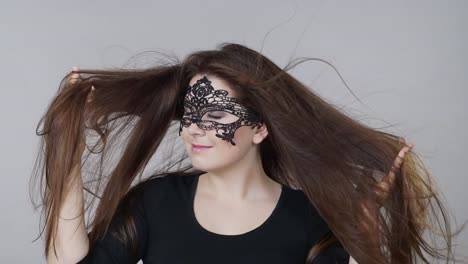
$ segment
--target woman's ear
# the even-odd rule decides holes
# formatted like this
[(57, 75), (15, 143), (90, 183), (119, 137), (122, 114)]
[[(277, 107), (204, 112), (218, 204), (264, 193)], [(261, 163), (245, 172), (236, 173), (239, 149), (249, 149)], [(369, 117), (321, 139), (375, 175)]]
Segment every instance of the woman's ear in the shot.
[(256, 130), (253, 136), (253, 143), (255, 144), (259, 144), (266, 138), (268, 134), (268, 130), (266, 127), (265, 123), (261, 123), (263, 124), (258, 128), (256, 128)]

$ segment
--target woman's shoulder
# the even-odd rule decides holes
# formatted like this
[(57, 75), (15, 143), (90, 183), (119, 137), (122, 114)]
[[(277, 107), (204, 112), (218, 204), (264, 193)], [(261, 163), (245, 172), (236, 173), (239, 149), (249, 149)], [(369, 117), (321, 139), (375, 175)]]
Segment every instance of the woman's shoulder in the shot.
[(149, 177), (138, 184), (142, 188), (146, 190), (144, 191), (164, 190), (172, 188), (180, 187), (180, 185), (189, 186), (193, 183), (197, 174), (188, 172), (168, 172), (166, 173), (153, 174)]
[[(294, 207), (301, 208), (306, 224), (306, 231), (308, 238), (308, 244), (311, 246), (315, 245), (317, 242), (330, 236), (334, 236), (329, 226), (317, 209), (302, 190), (298, 189), (290, 189), (291, 197), (293, 197), (291, 205), (295, 204)], [(322, 251), (320, 255), (315, 260), (313, 263), (349, 263), (349, 255), (340, 242), (336, 240)]]
[(140, 193), (144, 196), (140, 197), (145, 200), (149, 200), (153, 203), (166, 197), (172, 195), (177, 195), (183, 193), (187, 193), (194, 182), (197, 175), (196, 173), (182, 172), (167, 172), (165, 173), (153, 174), (144, 180), (138, 183), (132, 188), (134, 192)]
[(305, 223), (308, 236), (309, 243), (313, 244), (314, 243), (329, 232), (330, 232), (330, 228), (317, 209), (304, 192), (303, 190), (298, 189), (294, 189), (287, 187), (290, 194), (289, 197), (290, 197), (288, 205), (289, 208), (299, 214)]
[(298, 189), (294, 189), (290, 187), (286, 186), (284, 186), (285, 190), (289, 193), (289, 206), (290, 208), (294, 208), (306, 214), (306, 215), (309, 219), (307, 220), (312, 220), (309, 218), (321, 218), (316, 208), (303, 191), (304, 190)]

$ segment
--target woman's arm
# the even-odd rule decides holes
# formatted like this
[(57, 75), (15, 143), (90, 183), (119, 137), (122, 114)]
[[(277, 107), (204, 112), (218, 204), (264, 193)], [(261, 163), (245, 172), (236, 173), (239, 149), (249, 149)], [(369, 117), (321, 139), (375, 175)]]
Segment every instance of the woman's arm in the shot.
[(121, 200), (105, 234), (94, 242), (90, 244), (88, 253), (77, 262), (72, 262), (78, 264), (121, 264), (136, 263), (143, 258), (146, 253), (147, 243), (149, 231), (148, 224), (148, 219), (145, 205), (148, 201), (154, 202), (147, 193), (153, 191), (147, 189), (150, 184), (158, 181), (148, 181), (142, 182), (131, 188)]
[(60, 210), (60, 218), (58, 222), (58, 227), (56, 235), (55, 244), (56, 251), (58, 258), (54, 255), (54, 239), (52, 239), (52, 243), (49, 251), (47, 255), (47, 264), (64, 263), (76, 263), (87, 254), (89, 246), (89, 241), (83, 213), (84, 209), (82, 182), (80, 166), (78, 164), (72, 172), (74, 181), (70, 183), (70, 190), (64, 199), (63, 204)]

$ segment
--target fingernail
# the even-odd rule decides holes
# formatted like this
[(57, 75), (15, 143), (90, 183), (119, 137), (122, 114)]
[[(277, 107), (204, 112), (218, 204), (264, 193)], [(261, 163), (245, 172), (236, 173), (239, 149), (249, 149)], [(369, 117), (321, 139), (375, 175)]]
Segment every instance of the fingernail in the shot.
[(73, 71), (78, 71), (79, 70), (78, 66), (73, 66)]
[(93, 90), (94, 92), (95, 88), (94, 86), (93, 86), (91, 86), (91, 90)]

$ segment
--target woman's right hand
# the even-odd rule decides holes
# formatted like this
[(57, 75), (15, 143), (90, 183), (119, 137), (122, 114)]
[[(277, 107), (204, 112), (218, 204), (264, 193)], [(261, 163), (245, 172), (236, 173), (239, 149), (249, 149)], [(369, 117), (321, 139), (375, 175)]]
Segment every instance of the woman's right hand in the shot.
[[(77, 161), (75, 163), (70, 175), (66, 177), (67, 186), (62, 188), (62, 199), (57, 201), (61, 203), (60, 204), (58, 213), (58, 217), (56, 229), (51, 234), (47, 255), (47, 264), (72, 263), (76, 263), (85, 257), (89, 250), (89, 240), (88, 233), (84, 216), (84, 205), (85, 203), (83, 191), (83, 184), (81, 172), (81, 158), (86, 146), (86, 137), (83, 131), (79, 147), (76, 154)], [(72, 85), (81, 81), (80, 77), (79, 68), (75, 66), (66, 83)], [(90, 87), (87, 97), (83, 116), (87, 117), (85, 112), (89, 111), (90, 104), (94, 99), (94, 87)]]
[[(73, 73), (71, 74), (68, 82), (71, 84), (77, 83), (77, 82), (81, 81), (80, 77), (79, 68), (78, 66), (74, 66), (72, 71)], [(94, 98), (94, 95), (95, 87), (91, 85), (90, 90), (87, 96), (86, 103), (87, 104), (86, 107), (90, 107), (91, 104)], [(86, 137), (84, 136), (81, 141), (79, 148), (79, 152), (78, 152), (80, 155), (81, 156), (86, 146)]]

